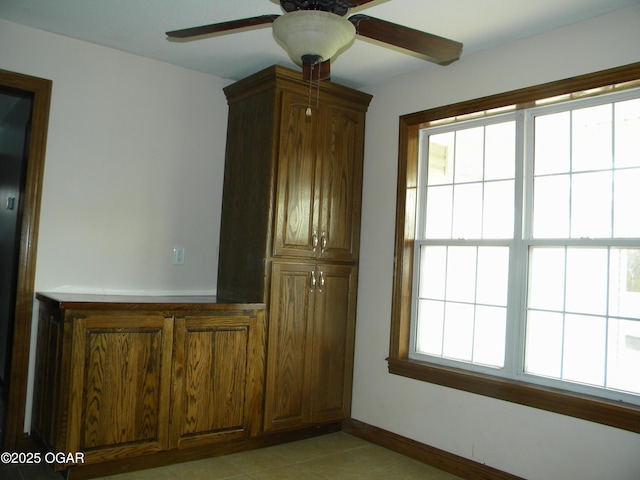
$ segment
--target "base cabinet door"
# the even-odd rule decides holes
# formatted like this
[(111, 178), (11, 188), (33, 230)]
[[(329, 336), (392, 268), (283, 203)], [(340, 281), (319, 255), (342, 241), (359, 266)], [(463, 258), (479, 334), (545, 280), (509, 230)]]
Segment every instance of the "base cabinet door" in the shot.
[(306, 263), (274, 262), (272, 272), (265, 411), (265, 430), (269, 431), (293, 428), (311, 424), (341, 420), (348, 417), (350, 413), (354, 334), (355, 330), (356, 287), (357, 271), (356, 266)]
[(349, 266), (320, 264), (317, 268), (318, 283), (315, 290), (312, 344), (311, 387), (310, 391), (311, 421), (317, 423), (348, 418), (350, 414), (355, 331), (357, 268)]
[(84, 452), (86, 463), (144, 454), (164, 450), (168, 448), (168, 430), (173, 318), (157, 314), (108, 312), (103, 314), (92, 314), (75, 320), (73, 330), (73, 342), (71, 350), (71, 367), (66, 452)]
[(309, 403), (310, 387), (309, 379), (311, 367), (311, 342), (312, 328), (309, 318), (313, 310), (313, 296), (312, 283), (318, 281), (313, 277), (314, 265), (303, 263), (284, 263), (274, 262), (272, 267), (271, 298), (269, 321), (267, 367), (265, 393), (265, 430), (270, 431), (297, 427), (310, 422), (310, 407)]
[(185, 448), (256, 435), (259, 422), (259, 398), (262, 360), (261, 356), (263, 331), (262, 325), (264, 316), (261, 312), (252, 316), (246, 314), (207, 316), (188, 316), (176, 318), (174, 333), (174, 352), (172, 398), (171, 448)]

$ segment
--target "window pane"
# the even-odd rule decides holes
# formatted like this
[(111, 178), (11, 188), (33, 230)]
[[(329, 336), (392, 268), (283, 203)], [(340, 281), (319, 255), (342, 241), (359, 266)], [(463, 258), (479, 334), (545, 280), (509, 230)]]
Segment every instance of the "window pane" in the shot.
[[(640, 225), (638, 209), (639, 202), (640, 174), (640, 168), (635, 169), (628, 169), (615, 171), (614, 176), (614, 229), (613, 236), (617, 238), (625, 238), (640, 237)], [(640, 138), (640, 129), (637, 136)], [(640, 158), (640, 149), (637, 154)]]
[(476, 302), (482, 304), (500, 306), (507, 306), (509, 267), (509, 247), (481, 247), (478, 249), (477, 278), (477, 285)]
[(426, 219), (425, 234), (426, 238), (450, 238), (451, 234), (453, 187), (449, 186), (442, 186), (428, 188), (426, 204)]
[(563, 379), (593, 385), (604, 386), (606, 331), (606, 318), (600, 317), (567, 314), (565, 318), (565, 330), (563, 364)]
[(568, 111), (559, 113), (539, 116), (535, 117), (535, 150), (534, 171), (536, 175), (568, 172), (570, 167), (570, 115)]
[(474, 302), (475, 298), (476, 271), (476, 247), (449, 247), (448, 254), (446, 292), (446, 299), (450, 301)]
[(640, 166), (640, 99), (615, 103), (615, 168), (635, 166)]
[(564, 303), (564, 288), (565, 254), (564, 248), (532, 248), (530, 251), (529, 268), (529, 280), (528, 303), (528, 308), (562, 311)]
[(482, 180), (483, 176), (484, 136), (484, 127), (477, 127), (469, 129), (456, 131), (455, 150), (455, 166), (454, 173), (455, 183), (460, 183), (478, 181)]
[(577, 238), (587, 237), (592, 238), (611, 238), (612, 180), (612, 175), (610, 171), (603, 172), (579, 174), (574, 175), (572, 180), (571, 215), (571, 238)]
[(515, 149), (516, 139), (515, 122), (511, 121), (487, 126), (485, 130), (485, 180), (504, 179), (510, 179), (514, 178), (515, 172)]
[(611, 168), (612, 164), (612, 104), (606, 104), (597, 106), (574, 110), (572, 117), (572, 171), (584, 171)]
[(454, 187), (453, 233), (452, 238), (481, 238), (482, 230), (482, 185), (478, 183), (472, 184), (458, 185)]
[(614, 316), (625, 317), (632, 319), (640, 319), (640, 249), (625, 249), (627, 248), (615, 249), (612, 248), (610, 254), (610, 272), (609, 295), (609, 314)]
[(584, 313), (599, 315), (606, 314), (607, 303), (608, 257), (607, 249), (569, 248), (567, 254), (566, 289), (565, 310), (569, 312)]
[(429, 136), (428, 177), (428, 185), (449, 184), (453, 183), (454, 145), (454, 132), (451, 132), (442, 134)]
[(505, 343), (506, 327), (506, 308), (480, 306), (476, 306), (474, 339), (473, 362), (476, 363), (494, 367), (500, 367), (504, 366)]
[(500, 239), (513, 238), (514, 218), (514, 182), (510, 179), (509, 181), (491, 182), (485, 184), (484, 194), (483, 217), (483, 228), (482, 237), (487, 238)]
[(445, 322), (444, 333), (443, 356), (448, 358), (466, 361), (471, 361), (472, 357), (473, 332), (474, 316), (474, 309), (473, 305), (454, 303), (447, 303), (445, 311)]
[(550, 377), (559, 378), (562, 370), (563, 319), (563, 314), (557, 313), (534, 311), (528, 311), (526, 327), (525, 372)]
[(422, 353), (440, 356), (442, 355), (442, 346), (444, 330), (444, 302), (424, 300), (420, 300), (418, 304), (418, 316), (416, 342), (416, 350)]
[(534, 238), (566, 238), (569, 234), (569, 210), (570, 186), (568, 174), (558, 176), (535, 178), (534, 191), (533, 234)]
[(640, 321), (634, 321), (619, 319), (610, 319), (609, 324), (607, 370), (607, 387), (619, 390), (640, 394), (640, 375), (638, 371), (640, 364)]
[(447, 248), (443, 246), (421, 246), (421, 253), (419, 296), (425, 298), (444, 300), (445, 296), (446, 269), (447, 255)]

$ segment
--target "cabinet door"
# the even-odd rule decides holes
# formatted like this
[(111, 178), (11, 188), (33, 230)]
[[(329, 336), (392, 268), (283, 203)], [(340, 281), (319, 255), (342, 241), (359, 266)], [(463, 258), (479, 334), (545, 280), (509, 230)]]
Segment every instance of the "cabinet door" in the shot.
[(364, 130), (364, 114), (341, 107), (328, 105), (324, 109), (324, 128), (320, 183), (320, 218), (318, 228), (320, 258), (331, 260), (357, 261), (359, 250), (361, 206), (363, 148)]
[(220, 442), (253, 435), (252, 426), (257, 426), (256, 417), (259, 413), (259, 392), (261, 388), (263, 364), (261, 349), (264, 312), (259, 312), (249, 315), (243, 312), (222, 312), (218, 315), (206, 316), (190, 316), (177, 318), (174, 330), (174, 355), (172, 396), (171, 448), (183, 448)]
[(317, 169), (317, 152), (321, 147), (318, 129), (319, 114), (307, 115), (308, 98), (304, 96), (297, 96), (285, 91), (282, 102), (278, 164), (273, 252), (274, 256), (283, 256), (305, 258), (316, 258), (317, 252), (318, 234), (317, 230), (318, 214), (316, 206), (318, 201), (318, 192), (316, 187)]
[(269, 321), (267, 375), (265, 399), (265, 431), (274, 430), (302, 425), (309, 422), (310, 414), (309, 408), (311, 353), (311, 331), (309, 327), (309, 319), (313, 309), (312, 276), (315, 272), (313, 264), (289, 263), (281, 263), (275, 262), (272, 267), (272, 273)]
[(85, 452), (85, 461), (89, 463), (155, 452), (168, 448), (169, 396), (171, 365), (173, 319), (159, 314), (123, 312), (95, 313), (77, 313), (74, 325), (67, 444), (65, 452)]
[(315, 310), (313, 319), (311, 389), (311, 418), (314, 423), (348, 418), (350, 414), (355, 328), (356, 298), (357, 292), (357, 267), (328, 265), (319, 265), (317, 269), (318, 273), (318, 286), (315, 292)]

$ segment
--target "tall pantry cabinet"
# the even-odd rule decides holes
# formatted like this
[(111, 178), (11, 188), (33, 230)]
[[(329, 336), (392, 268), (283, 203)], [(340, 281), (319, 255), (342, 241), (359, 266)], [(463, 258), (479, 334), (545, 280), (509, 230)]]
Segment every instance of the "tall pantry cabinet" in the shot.
[(265, 431), (275, 431), (340, 420), (350, 415), (359, 243), (365, 113), (372, 96), (329, 82), (304, 83), (300, 72), (275, 65), (225, 88), (229, 109), (218, 275), (218, 298), (229, 300), (267, 303), (268, 314), (267, 356), (263, 427)]

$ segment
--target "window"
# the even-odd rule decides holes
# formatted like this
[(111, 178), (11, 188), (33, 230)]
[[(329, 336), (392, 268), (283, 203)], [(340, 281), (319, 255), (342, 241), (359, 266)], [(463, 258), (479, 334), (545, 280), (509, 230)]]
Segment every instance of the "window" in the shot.
[(634, 290), (634, 273), (640, 253), (640, 228), (634, 189), (640, 185), (640, 89), (549, 106), (525, 109), (509, 114), (421, 129), (414, 276), (411, 358), (432, 361), (552, 385), (638, 403), (640, 399), (640, 291)]
[[(403, 261), (396, 262), (391, 346), (389, 360), (390, 372), (596, 421), (640, 432), (640, 222), (637, 210), (640, 181), (640, 88), (640, 63), (604, 73), (595, 74), (402, 117), (396, 252)], [(480, 104), (486, 108), (481, 112), (470, 110)]]

